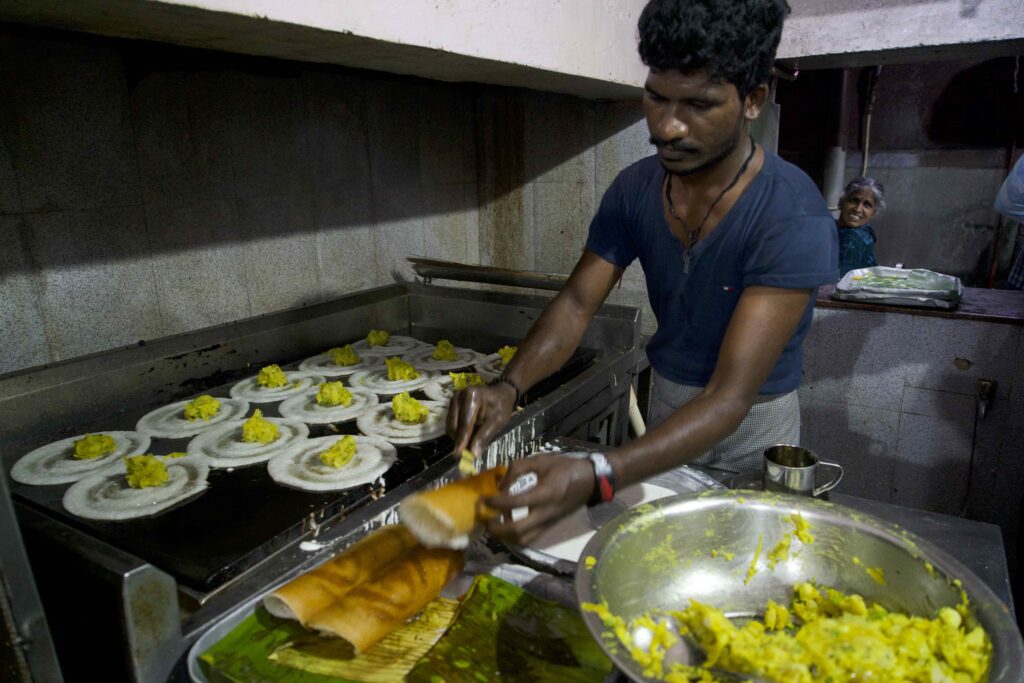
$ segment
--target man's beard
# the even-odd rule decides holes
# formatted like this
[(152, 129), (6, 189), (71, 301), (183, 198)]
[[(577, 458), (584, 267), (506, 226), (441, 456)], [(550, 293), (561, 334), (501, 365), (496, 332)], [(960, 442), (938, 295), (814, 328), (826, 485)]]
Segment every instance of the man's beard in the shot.
[[(737, 123), (733, 136), (719, 149), (713, 157), (696, 167), (679, 171), (669, 169), (662, 159), (662, 164), (665, 170), (676, 176), (681, 177), (692, 175), (710, 170), (717, 166), (736, 150), (742, 138), (742, 118)], [(650, 139), (651, 144), (658, 146), (665, 144), (651, 136)]]

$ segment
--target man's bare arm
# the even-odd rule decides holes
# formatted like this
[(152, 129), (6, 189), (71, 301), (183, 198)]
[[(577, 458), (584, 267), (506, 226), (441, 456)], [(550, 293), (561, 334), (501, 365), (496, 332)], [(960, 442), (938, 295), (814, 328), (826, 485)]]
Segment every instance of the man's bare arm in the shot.
[[(802, 318), (810, 296), (810, 290), (792, 290), (764, 287), (750, 287), (745, 290), (729, 324), (713, 375), (702, 393), (677, 411), (664, 423), (635, 441), (608, 453), (615, 475), (617, 488), (622, 488), (688, 462), (731, 434), (741, 423)], [(515, 522), (492, 521), (489, 528), (496, 536), (528, 542), (548, 525), (586, 502), (593, 489), (593, 473), (589, 462), (551, 456), (537, 456), (512, 463), (505, 481), (512, 481), (531, 470), (537, 473), (539, 480), (537, 487), (516, 496), (500, 495), (489, 501), (495, 508), (506, 511), (518, 507), (530, 507), (530, 515)]]
[(732, 434), (746, 416), (759, 392), (795, 331), (806, 309), (811, 291), (754, 286), (745, 290), (729, 324), (712, 377), (702, 393), (670, 416), (662, 425), (615, 452), (613, 462), (620, 487), (649, 478), (655, 474), (688, 462)]
[[(586, 250), (577, 263), (565, 286), (546, 308), (534, 324), (505, 371), (505, 376), (523, 392), (555, 372), (571, 357), (590, 321), (622, 273), (622, 269)], [(514, 389), (505, 383), (489, 387), (472, 387), (456, 393), (449, 408), (447, 428), (454, 440), (457, 453), (467, 447), (479, 455), (509, 419), (514, 401)]]

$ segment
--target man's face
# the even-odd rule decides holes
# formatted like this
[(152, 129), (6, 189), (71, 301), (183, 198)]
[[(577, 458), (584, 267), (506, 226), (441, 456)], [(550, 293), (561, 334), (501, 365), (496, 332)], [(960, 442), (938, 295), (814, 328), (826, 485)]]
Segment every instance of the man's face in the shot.
[(646, 81), (643, 105), (652, 143), (656, 145), (661, 162), (668, 171), (680, 175), (687, 175), (713, 168), (735, 149), (742, 136), (743, 103), (734, 84), (712, 80), (705, 69), (683, 72), (676, 70), (656, 71), (652, 69)]

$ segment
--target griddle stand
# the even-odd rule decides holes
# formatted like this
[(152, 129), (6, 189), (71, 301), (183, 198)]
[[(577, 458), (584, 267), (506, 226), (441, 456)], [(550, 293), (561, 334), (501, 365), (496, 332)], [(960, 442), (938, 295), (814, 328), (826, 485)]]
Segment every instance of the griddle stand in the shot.
[[(522, 339), (550, 299), (546, 297), (406, 283), (365, 291), (322, 303), (135, 345), (0, 377), (0, 424), (5, 425), (0, 450), (6, 472), (21, 455), (45, 443), (76, 434), (119, 428), (153, 408), (247, 376), (266, 363), (297, 361), (335, 345), (362, 337), (369, 328), (382, 328), (432, 341), (441, 334), (454, 340), (482, 333), (511, 340)], [(397, 504), (406, 494), (457, 477), (453, 459), (443, 459), (376, 498), (333, 519), (309, 526), (301, 537), (266, 557), (255, 567), (214, 590), (200, 593), (183, 586), (168, 572), (88, 534), (26, 498), (23, 486), (12, 481), (12, 495), (31, 560), (55, 562), (73, 581), (78, 600), (45, 600), (52, 586), (38, 583), (50, 623), (81, 620), (82, 601), (95, 600), (98, 608), (111, 610), (121, 632), (106, 634), (107, 647), (93, 657), (123, 661), (128, 677), (137, 681), (181, 680), (184, 658), (188, 645), (221, 617), (241, 603), (303, 573), (381, 525), (397, 521)], [(516, 415), (483, 457), (488, 467), (523, 457), (554, 436), (568, 436), (599, 444), (616, 445), (625, 438), (628, 421), (628, 390), (635, 380), (640, 339), (639, 310), (610, 304), (599, 309), (580, 346), (598, 352), (593, 362), (567, 381), (535, 399)], [(324, 547), (316, 551), (301, 550), (302, 542), (314, 539)]]

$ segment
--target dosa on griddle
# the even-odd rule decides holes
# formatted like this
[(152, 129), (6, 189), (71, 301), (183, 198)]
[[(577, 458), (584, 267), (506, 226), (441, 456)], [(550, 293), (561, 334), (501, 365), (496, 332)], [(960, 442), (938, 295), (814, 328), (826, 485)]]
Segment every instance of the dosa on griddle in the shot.
[(272, 615), (287, 619), (295, 619), (309, 628), (309, 619), (343, 597), (358, 585), (380, 574), (383, 570), (416, 545), (415, 537), (406, 529), (398, 524), (381, 528), (366, 537), (334, 558), (267, 595), (263, 601), (264, 606)]

